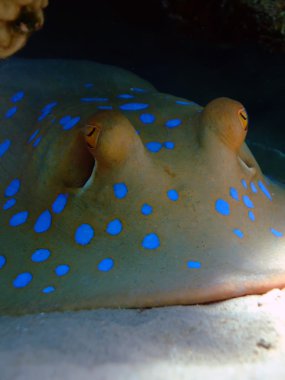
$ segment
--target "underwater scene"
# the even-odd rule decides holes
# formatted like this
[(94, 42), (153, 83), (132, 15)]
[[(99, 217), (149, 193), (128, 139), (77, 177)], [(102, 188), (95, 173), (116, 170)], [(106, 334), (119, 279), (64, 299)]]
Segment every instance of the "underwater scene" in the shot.
[[(231, 349), (231, 330), (215, 327), (214, 314), (223, 322), (229, 310), (238, 321), (241, 310), (249, 314), (239, 320), (246, 334), (266, 330), (275, 346), (278, 358), (285, 354), (285, 339), (278, 329), (271, 331), (264, 315), (250, 327), (246, 323), (266, 292), (279, 292), (274, 303), (284, 299), (285, 275), (285, 132), (284, 124), (285, 2), (238, 0), (233, 1), (157, 0), (140, 2), (94, 1), (0, 0), (0, 208), (0, 326), (3, 330), (3, 363), (17, 356), (4, 348), (18, 342), (17, 330), (12, 327), (19, 320), (20, 331), (31, 325), (33, 343), (25, 336), (20, 351), (31, 358), (38, 348), (40, 323), (46, 323), (60, 355), (64, 355), (57, 336), (59, 325), (86, 342), (94, 319), (101, 327), (92, 338), (101, 343), (105, 322), (112, 327), (103, 346), (107, 352), (114, 341), (129, 356), (131, 344), (125, 340), (136, 323), (142, 327), (134, 336), (135, 358), (141, 360), (140, 346), (159, 352), (166, 369), (168, 360), (162, 352), (165, 347), (173, 347), (171, 340), (179, 342), (179, 353), (189, 348), (177, 323), (183, 319), (190, 330), (197, 328), (201, 309), (207, 323), (221, 336), (225, 351), (216, 355), (222, 360), (226, 350), (231, 352), (231, 363), (235, 363), (248, 337), (236, 337), (236, 348)], [(212, 358), (206, 335), (202, 335), (201, 362), (207, 378), (212, 374), (205, 358)], [(268, 349), (267, 338), (260, 338), (240, 361), (245, 364), (250, 356)], [(112, 379), (118, 352), (113, 351), (106, 374), (102, 368), (94, 379)], [(81, 357), (72, 376), (90, 377), (88, 366)], [(79, 355), (70, 348), (63, 371), (57, 367), (56, 379), (62, 377), (65, 370), (71, 371), (70, 359)], [(132, 379), (133, 364), (126, 360), (126, 371), (118, 372), (118, 378)], [(30, 379), (40, 376), (33, 361), (31, 372), (25, 364), (19, 366)], [(47, 354), (46, 378), (52, 378), (49, 344), (43, 343)], [(159, 329), (159, 349), (146, 337)], [(17, 378), (16, 370), (8, 367), (3, 380)], [(200, 358), (199, 343), (193, 351), (195, 358)], [(165, 333), (169, 328), (171, 339), (164, 345)], [(161, 372), (155, 361), (155, 380)], [(155, 320), (149, 330), (140, 319), (145, 317), (147, 326)], [(93, 373), (105, 360), (97, 360)], [(172, 363), (176, 371), (179, 355)], [(284, 317), (285, 304), (278, 309)], [(71, 348), (72, 343), (66, 335), (65, 340)], [(149, 374), (140, 372), (141, 380)], [(253, 297), (254, 307), (246, 296)]]
[[(2, 60), (0, 73), (2, 89), (1, 111), (3, 116), (1, 127), (1, 186), (4, 199), (1, 219), (2, 231), (1, 273), (3, 277), (0, 308), (3, 313), (19, 313), (104, 307), (142, 307), (200, 303), (268, 290), (274, 286), (284, 284), (285, 229), (284, 220), (284, 142), (282, 82), (284, 54), (250, 42), (194, 40), (189, 42), (180, 30), (156, 12), (156, 17), (144, 10), (135, 26), (132, 21), (132, 7), (110, 13), (110, 4), (98, 7), (98, 16), (85, 13), (84, 8), (69, 7), (71, 14), (64, 25), (66, 5), (50, 4), (43, 30), (32, 37), (25, 48), (18, 52), (15, 57)], [(27, 6), (14, 27), (14, 32), (34, 26), (37, 13)], [(262, 268), (257, 259), (262, 256), (266, 265)], [(272, 249), (277, 252), (272, 261)], [(250, 273), (244, 282), (245, 271)], [(203, 278), (209, 278), (206, 287)], [(118, 68), (102, 64), (107, 62)]]

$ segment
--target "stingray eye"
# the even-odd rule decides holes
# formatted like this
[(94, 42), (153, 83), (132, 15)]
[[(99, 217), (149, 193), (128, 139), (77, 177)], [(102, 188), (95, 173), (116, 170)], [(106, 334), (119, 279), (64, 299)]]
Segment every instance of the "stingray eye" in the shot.
[(248, 129), (248, 118), (246, 110), (243, 108), (238, 111), (238, 113), (239, 119), (241, 123), (244, 130), (245, 131), (249, 130)]
[(86, 143), (89, 149), (94, 151), (97, 145), (98, 139), (102, 128), (97, 125), (89, 125), (89, 124), (84, 127), (83, 132)]

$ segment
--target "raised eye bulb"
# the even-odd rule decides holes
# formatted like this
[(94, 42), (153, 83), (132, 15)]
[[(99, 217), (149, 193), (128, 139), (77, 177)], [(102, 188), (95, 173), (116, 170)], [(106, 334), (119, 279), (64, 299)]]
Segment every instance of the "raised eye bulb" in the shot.
[(243, 108), (238, 111), (238, 115), (241, 123), (244, 130), (245, 131), (249, 130), (248, 129), (248, 118), (246, 110)]

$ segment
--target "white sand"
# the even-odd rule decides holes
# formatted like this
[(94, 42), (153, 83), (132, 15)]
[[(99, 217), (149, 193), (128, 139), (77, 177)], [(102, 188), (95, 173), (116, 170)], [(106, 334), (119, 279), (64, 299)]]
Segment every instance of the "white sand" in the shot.
[(183, 307), (172, 307), (143, 310), (102, 310), (44, 314), (19, 317), (0, 317), (0, 379), (5, 380), (66, 379), (95, 380), (116, 379), (120, 380), (153, 379), (163, 380), (204, 379), (259, 379), (285, 380), (285, 291), (274, 290), (263, 296), (250, 296), (214, 304)]

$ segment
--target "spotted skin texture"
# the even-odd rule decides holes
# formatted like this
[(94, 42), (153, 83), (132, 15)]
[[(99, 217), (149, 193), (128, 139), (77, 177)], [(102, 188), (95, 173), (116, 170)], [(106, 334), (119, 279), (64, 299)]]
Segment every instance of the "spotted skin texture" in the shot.
[(0, 223), (0, 314), (13, 314), (106, 307), (147, 307), (180, 304), (204, 303), (248, 294), (259, 293), (285, 284), (285, 193), (283, 188), (264, 177), (257, 163), (244, 142), (248, 126), (246, 112), (240, 103), (226, 98), (213, 101), (205, 109), (193, 102), (157, 92), (149, 83), (124, 70), (88, 62), (10, 60), (0, 65), (1, 98), (0, 151), (0, 188), (1, 200)]

